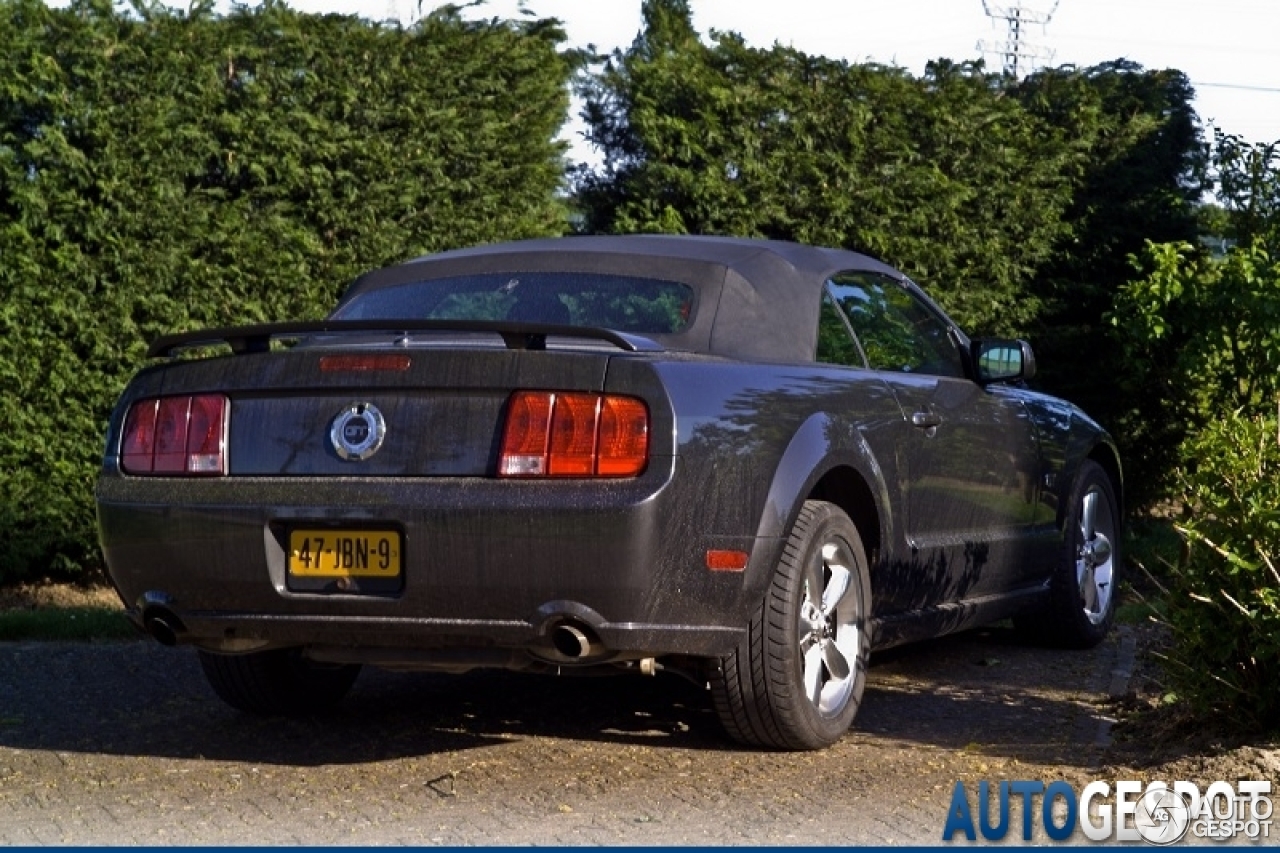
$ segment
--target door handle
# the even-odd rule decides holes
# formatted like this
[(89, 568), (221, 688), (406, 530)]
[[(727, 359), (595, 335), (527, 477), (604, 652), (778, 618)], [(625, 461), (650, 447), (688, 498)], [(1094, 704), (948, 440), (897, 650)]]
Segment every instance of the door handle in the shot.
[(912, 425), (924, 429), (934, 429), (942, 423), (942, 419), (937, 415), (931, 412), (925, 411), (916, 411), (911, 417)]

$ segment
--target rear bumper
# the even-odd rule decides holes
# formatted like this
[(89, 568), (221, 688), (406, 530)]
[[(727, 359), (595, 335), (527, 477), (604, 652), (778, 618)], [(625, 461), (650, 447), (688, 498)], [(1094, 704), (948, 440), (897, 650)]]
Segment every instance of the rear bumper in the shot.
[[(172, 632), (173, 642), (233, 653), (281, 647), (306, 647), (313, 658), (337, 662), (359, 662), (421, 668), (464, 669), (484, 666), (523, 669), (535, 661), (567, 665), (594, 664), (676, 654), (700, 657), (720, 656), (733, 648), (745, 633), (745, 627), (610, 623), (572, 602), (550, 602), (533, 621), (351, 616), (305, 616), (226, 611), (185, 610), (153, 595), (128, 610), (131, 620), (149, 633), (155, 633), (148, 620), (161, 617)], [(592, 646), (578, 655), (569, 655), (557, 648), (554, 632), (567, 625), (584, 632)]]
[[(136, 623), (162, 616), (178, 640), (225, 652), (273, 646), (305, 646), (331, 658), (357, 655), (374, 662), (410, 657), (414, 651), (453, 650), (438, 657), (466, 654), (481, 665), (518, 666), (525, 656), (556, 662), (567, 660), (553, 644), (554, 629), (566, 624), (585, 628), (596, 644), (580, 663), (674, 654), (714, 656), (731, 651), (743, 634), (751, 608), (742, 573), (709, 572), (704, 566), (707, 549), (753, 549), (754, 536), (701, 533), (672, 487), (672, 472), (651, 471), (633, 481), (519, 482), (477, 479), (225, 478), (216, 480), (133, 478), (105, 471), (97, 486), (100, 537), (109, 572)], [(374, 594), (301, 592), (289, 589), (284, 542), (290, 526), (393, 527), (404, 534), (403, 583), (397, 591)]]

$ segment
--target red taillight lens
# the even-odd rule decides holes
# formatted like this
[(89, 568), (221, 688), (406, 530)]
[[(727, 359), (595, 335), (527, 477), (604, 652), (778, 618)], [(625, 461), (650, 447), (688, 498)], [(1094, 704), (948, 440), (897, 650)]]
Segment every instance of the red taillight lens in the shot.
[(602, 400), (597, 471), (600, 476), (617, 477), (635, 476), (642, 472), (647, 463), (649, 431), (648, 409), (641, 400), (626, 397), (606, 396)]
[(556, 393), (552, 422), (548, 472), (549, 476), (590, 477), (595, 473), (595, 454), (600, 398), (595, 394)]
[(121, 451), (121, 465), (126, 472), (135, 474), (150, 473), (154, 467), (155, 430), (159, 399), (150, 399), (137, 402), (129, 410), (125, 422)]
[(196, 395), (146, 399), (133, 404), (126, 416), (121, 451), (121, 467), (128, 474), (164, 474), (219, 475), (225, 473), (225, 451), (228, 399), (221, 395)]
[(648, 455), (648, 410), (643, 401), (630, 397), (570, 392), (520, 392), (514, 394), (509, 403), (499, 464), (499, 477), (635, 477), (645, 469)]
[(183, 473), (186, 469), (187, 423), (190, 405), (190, 397), (161, 398), (158, 413), (155, 431), (154, 466), (152, 470), (156, 473)]

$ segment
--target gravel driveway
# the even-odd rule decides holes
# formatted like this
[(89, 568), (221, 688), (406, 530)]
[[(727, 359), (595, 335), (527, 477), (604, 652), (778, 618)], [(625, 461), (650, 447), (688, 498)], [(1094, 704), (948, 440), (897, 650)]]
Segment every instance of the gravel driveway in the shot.
[(745, 751), (724, 739), (704, 691), (678, 677), (550, 678), (489, 671), (456, 676), (365, 671), (337, 713), (313, 720), (266, 720), (244, 716), (222, 705), (206, 687), (194, 653), (145, 642), (0, 644), (0, 845), (126, 844), (535, 844), (756, 844), (817, 845), (939, 843), (954, 783), (959, 779), (1090, 780), (1102, 760), (1108, 729), (1104, 700), (1114, 679), (1131, 664), (1132, 643), (1122, 632), (1093, 652), (1063, 652), (1027, 646), (999, 627), (916, 645), (875, 656), (861, 712), (852, 731), (829, 751), (799, 754)]

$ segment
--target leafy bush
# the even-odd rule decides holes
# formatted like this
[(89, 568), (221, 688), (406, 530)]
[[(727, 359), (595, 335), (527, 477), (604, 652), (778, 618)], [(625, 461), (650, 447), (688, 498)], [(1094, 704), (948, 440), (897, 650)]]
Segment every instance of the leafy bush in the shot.
[(1118, 298), (1115, 320), (1128, 354), (1126, 384), (1155, 390), (1158, 403), (1148, 406), (1143, 421), (1159, 434), (1152, 441), (1166, 467), (1167, 481), (1187, 514), (1179, 528), (1188, 545), (1175, 571), (1167, 615), (1175, 633), (1168, 674), (1178, 686), (1178, 695), (1199, 713), (1221, 715), (1249, 727), (1280, 727), (1280, 695), (1274, 687), (1280, 677), (1280, 436), (1275, 415), (1263, 415), (1280, 393), (1280, 269), (1259, 240), (1215, 258), (1186, 244), (1149, 246), (1146, 261), (1151, 274), (1126, 286)]
[(1166, 498), (1181, 436), (1165, 418), (1151, 416), (1165, 398), (1165, 389), (1156, 384), (1135, 383), (1121, 343), (1107, 335), (1101, 318), (1112, 310), (1121, 287), (1135, 276), (1131, 258), (1142, 258), (1145, 245), (1195, 243), (1199, 232), (1197, 212), (1206, 189), (1208, 163), (1199, 120), (1193, 109), (1194, 91), (1186, 75), (1176, 70), (1147, 70), (1123, 59), (1088, 68), (1047, 69), (1020, 82), (1017, 93), (1027, 108), (1078, 139), (1089, 151), (1066, 216), (1071, 237), (1038, 272), (1035, 289), (1046, 305), (1031, 336), (1040, 366), (1039, 383), (1075, 403), (1105, 424), (1119, 443), (1126, 474), (1125, 500), (1130, 509), (1149, 506)]
[(1141, 277), (1118, 288), (1110, 314), (1122, 366), (1113, 379), (1124, 415), (1111, 424), (1125, 452), (1127, 474), (1146, 504), (1172, 495), (1182, 462), (1183, 442), (1206, 423), (1238, 408), (1251, 413), (1265, 410), (1280, 391), (1280, 213), (1280, 143), (1248, 144), (1236, 137), (1217, 134), (1209, 152), (1216, 192), (1224, 207), (1202, 210), (1202, 219), (1212, 230), (1217, 251), (1185, 240), (1161, 241), (1152, 237), (1129, 260)]
[(1177, 569), (1168, 616), (1176, 634), (1169, 675), (1180, 688), (1179, 695), (1200, 712), (1224, 715), (1227, 720), (1254, 728), (1280, 728), (1280, 591), (1280, 424), (1275, 417), (1236, 413), (1213, 420), (1187, 441), (1188, 468), (1182, 482), (1188, 517), (1179, 528), (1189, 543), (1182, 563)]
[(1214, 257), (1190, 244), (1149, 245), (1138, 263), (1150, 273), (1120, 289), (1112, 319), (1124, 353), (1124, 368), (1116, 378), (1124, 396), (1142, 401), (1141, 416), (1130, 423), (1126, 445), (1142, 462), (1135, 466), (1147, 480), (1146, 491), (1155, 497), (1168, 496), (1177, 486), (1177, 476), (1185, 457), (1183, 442), (1205, 424), (1232, 410), (1259, 411), (1280, 391), (1280, 263), (1273, 260), (1259, 240)]
[(1178, 529), (1187, 545), (1175, 570), (1167, 611), (1175, 641), (1168, 674), (1178, 686), (1178, 695), (1200, 713), (1222, 715), (1232, 722), (1252, 727), (1280, 728), (1280, 558), (1280, 427), (1272, 408), (1280, 398), (1280, 263), (1275, 260), (1280, 162), (1274, 145), (1250, 145), (1219, 135), (1211, 155), (1226, 215), (1216, 217), (1238, 243), (1216, 254), (1186, 243), (1150, 245), (1137, 265), (1148, 273), (1121, 289), (1112, 318), (1125, 353), (1124, 389), (1143, 404), (1140, 433), (1130, 440), (1166, 473), (1163, 481), (1186, 513)]

